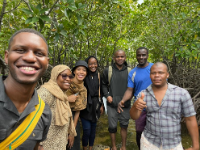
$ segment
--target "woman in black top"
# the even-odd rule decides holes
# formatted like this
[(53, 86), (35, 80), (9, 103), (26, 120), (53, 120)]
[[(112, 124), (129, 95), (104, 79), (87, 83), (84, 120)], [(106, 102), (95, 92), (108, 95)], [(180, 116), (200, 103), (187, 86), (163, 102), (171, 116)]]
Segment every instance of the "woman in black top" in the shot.
[(103, 106), (101, 100), (101, 87), (101, 82), (100, 75), (97, 70), (98, 66), (98, 62), (97, 58), (93, 56), (90, 56), (85, 60), (88, 64), (89, 72), (86, 77), (84, 83), (84, 84), (87, 89), (87, 104), (86, 109), (85, 109), (80, 112), (80, 116), (82, 123), (83, 131), (82, 142), (83, 150), (87, 150), (87, 146), (89, 142), (89, 150), (93, 150), (92, 149), (94, 143), (96, 128), (97, 121), (99, 118), (101, 113), (103, 113)]

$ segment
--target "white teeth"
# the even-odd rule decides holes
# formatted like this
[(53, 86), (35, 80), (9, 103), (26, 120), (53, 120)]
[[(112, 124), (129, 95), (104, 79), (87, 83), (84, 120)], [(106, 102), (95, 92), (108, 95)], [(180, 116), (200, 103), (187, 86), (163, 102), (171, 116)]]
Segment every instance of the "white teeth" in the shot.
[(28, 71), (34, 71), (35, 69), (36, 68), (28, 67), (21, 67), (23, 70)]

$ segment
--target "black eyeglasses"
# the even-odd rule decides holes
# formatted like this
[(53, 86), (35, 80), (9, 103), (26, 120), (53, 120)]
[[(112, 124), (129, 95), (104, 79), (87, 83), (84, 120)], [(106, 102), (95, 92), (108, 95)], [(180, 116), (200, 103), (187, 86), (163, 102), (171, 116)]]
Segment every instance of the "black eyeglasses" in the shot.
[(61, 74), (60, 74), (62, 76), (63, 80), (66, 80), (68, 76), (70, 78), (68, 79), (73, 79), (75, 77), (73, 75)]

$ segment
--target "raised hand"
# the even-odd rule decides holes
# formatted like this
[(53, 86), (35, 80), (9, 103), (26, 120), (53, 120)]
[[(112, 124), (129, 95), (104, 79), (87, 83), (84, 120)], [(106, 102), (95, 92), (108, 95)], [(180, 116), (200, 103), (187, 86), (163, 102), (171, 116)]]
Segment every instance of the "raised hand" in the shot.
[(144, 95), (145, 97), (144, 93), (141, 93), (141, 97), (138, 98), (134, 104), (136, 109), (137, 109), (141, 111), (145, 108), (147, 108), (146, 103), (144, 100)]

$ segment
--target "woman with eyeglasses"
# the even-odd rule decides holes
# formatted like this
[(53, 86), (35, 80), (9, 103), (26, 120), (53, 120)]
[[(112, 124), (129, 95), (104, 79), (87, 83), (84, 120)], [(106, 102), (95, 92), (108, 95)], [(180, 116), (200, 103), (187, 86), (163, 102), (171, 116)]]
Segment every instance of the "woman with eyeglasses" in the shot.
[(72, 70), (74, 77), (72, 80), (71, 86), (70, 87), (68, 91), (67, 89), (67, 94), (70, 105), (72, 111), (73, 117), (74, 125), (76, 128), (77, 136), (75, 137), (73, 146), (71, 148), (68, 144), (66, 149), (69, 150), (80, 150), (80, 126), (79, 119), (80, 111), (86, 108), (87, 102), (87, 90), (84, 85), (84, 80), (87, 74), (88, 70), (88, 66), (86, 62), (82, 60), (76, 62), (75, 66)]
[[(48, 134), (47, 135), (47, 139), (41, 143), (40, 143), (42, 146), (44, 150), (65, 150), (68, 142), (68, 134), (71, 138), (72, 137), (76, 136), (75, 125), (74, 127), (73, 121), (72, 114), (67, 97), (66, 92), (69, 88), (71, 84), (71, 80), (73, 76), (69, 67), (65, 65), (57, 65), (52, 69), (51, 73), (51, 77), (49, 81), (43, 85), (38, 89), (38, 93), (43, 100), (48, 104), (52, 112), (52, 118), (51, 123)], [(69, 140), (69, 146), (72, 145)]]
[(93, 56), (89, 56), (85, 61), (86, 61), (88, 65), (89, 71), (84, 81), (84, 84), (87, 89), (87, 108), (85, 109), (80, 112), (80, 116), (82, 124), (83, 131), (82, 142), (83, 150), (87, 150), (87, 147), (89, 143), (89, 150), (92, 150), (94, 144), (96, 129), (96, 125), (98, 120), (100, 116), (100, 114), (102, 114), (104, 110), (103, 107), (101, 100), (101, 82), (100, 73), (97, 71), (98, 65), (99, 67), (97, 58)]

